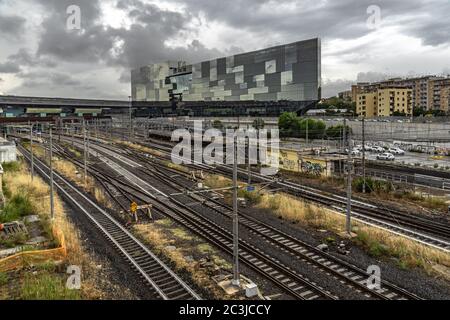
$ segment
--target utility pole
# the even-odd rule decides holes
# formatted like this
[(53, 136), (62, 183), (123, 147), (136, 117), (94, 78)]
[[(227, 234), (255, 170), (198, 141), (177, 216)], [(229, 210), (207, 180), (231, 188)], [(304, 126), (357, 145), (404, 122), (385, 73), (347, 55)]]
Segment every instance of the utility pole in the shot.
[(306, 144), (308, 147), (309, 143), (309, 122), (307, 117), (306, 119)]
[(61, 130), (63, 130), (62, 124), (63, 124), (62, 120), (60, 117), (58, 120), (58, 141), (60, 144), (61, 140)]
[(233, 142), (234, 146), (233, 147), (234, 151), (233, 158), (234, 158), (233, 165), (233, 262), (234, 260), (233, 267), (233, 279), (232, 284), (235, 286), (240, 286), (239, 261), (239, 250), (238, 245), (239, 237), (238, 226), (239, 222), (238, 217), (238, 210), (237, 193), (238, 189), (237, 176), (238, 165), (237, 164), (237, 137), (235, 134)]
[(98, 143), (98, 129), (99, 121), (97, 118), (95, 121), (95, 136)]
[(71, 122), (72, 125), (70, 126), (72, 127), (71, 134), (72, 138), (71, 136), (72, 140), (72, 149), (74, 146), (74, 141), (75, 127), (73, 119)]
[(31, 124), (30, 127), (30, 145), (31, 163), (31, 178), (33, 182), (34, 176), (34, 163), (33, 146), (33, 124)]
[(55, 217), (54, 212), (54, 191), (53, 172), (53, 166), (52, 153), (53, 143), (52, 132), (52, 128), (51, 125), (49, 129), (50, 131), (50, 177), (50, 203), (51, 215), (51, 219), (53, 222)]
[(132, 97), (130, 95), (129, 97), (129, 120), (130, 124), (129, 131), (130, 142), (131, 142), (133, 129), (132, 126), (132, 99), (131, 101)]
[(89, 161), (90, 158), (90, 151), (89, 153), (90, 147), (90, 130), (88, 125), (86, 136), (87, 134), (87, 157)]
[(83, 134), (84, 156), (84, 182), (85, 190), (87, 187), (87, 154), (86, 137), (86, 133), (85, 122), (83, 118)]
[(362, 192), (365, 193), (366, 193), (366, 181), (365, 162), (365, 118), (363, 115), (362, 122), (362, 171), (363, 179)]
[[(47, 150), (48, 149), (44, 148), (44, 161), (47, 161)], [(42, 124), (42, 132), (45, 133), (46, 128), (45, 124)]]
[(348, 138), (347, 136), (347, 132), (346, 119), (344, 119), (344, 141), (347, 146), (347, 199), (347, 203), (346, 226), (346, 230), (349, 236), (351, 235), (351, 208), (352, 186), (352, 178), (351, 174), (352, 168), (351, 148), (350, 137), (350, 130), (348, 133)]
[(251, 167), (250, 150), (250, 136), (246, 137), (248, 138), (248, 148), (247, 152), (248, 164), (248, 186), (252, 185), (251, 184)]

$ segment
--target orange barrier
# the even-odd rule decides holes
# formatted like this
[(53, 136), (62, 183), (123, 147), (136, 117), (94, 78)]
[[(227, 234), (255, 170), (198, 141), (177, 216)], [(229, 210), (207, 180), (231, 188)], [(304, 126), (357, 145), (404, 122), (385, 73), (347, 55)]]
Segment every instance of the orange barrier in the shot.
[(59, 247), (51, 249), (30, 251), (25, 251), (5, 258), (0, 260), (0, 272), (5, 272), (13, 270), (22, 268), (27, 265), (44, 263), (49, 260), (54, 260), (56, 261), (65, 259), (67, 255), (67, 251), (66, 247), (65, 238), (62, 232), (55, 228), (53, 228), (54, 239), (57, 239), (59, 243)]

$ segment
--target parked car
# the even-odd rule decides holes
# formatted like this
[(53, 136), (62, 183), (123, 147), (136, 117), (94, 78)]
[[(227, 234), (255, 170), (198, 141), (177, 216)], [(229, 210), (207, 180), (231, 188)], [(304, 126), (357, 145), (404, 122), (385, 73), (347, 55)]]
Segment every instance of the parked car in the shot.
[(378, 153), (385, 152), (385, 149), (383, 147), (379, 146), (373, 146), (372, 149), (374, 152), (380, 152)]
[(395, 147), (393, 148), (391, 148), (387, 151), (390, 153), (397, 155), (404, 155), (405, 153), (405, 151), (399, 148)]
[[(361, 152), (359, 149), (355, 148), (351, 150), (350, 153), (351, 155), (355, 156), (359, 156)], [(347, 153), (350, 151), (347, 149), (345, 149), (345, 153)]]
[(386, 153), (384, 153), (377, 155), (377, 160), (393, 161), (395, 160), (395, 156), (393, 154), (385, 152)]

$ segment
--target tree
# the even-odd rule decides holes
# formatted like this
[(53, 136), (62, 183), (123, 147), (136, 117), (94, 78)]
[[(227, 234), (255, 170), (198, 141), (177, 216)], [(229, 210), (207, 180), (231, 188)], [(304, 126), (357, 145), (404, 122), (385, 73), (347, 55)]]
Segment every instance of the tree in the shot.
[(405, 112), (395, 111), (393, 112), (393, 116), (404, 117), (406, 116), (406, 113)]
[(279, 119), (279, 125), (280, 131), (282, 136), (289, 136), (302, 138), (306, 138), (306, 132), (308, 132), (308, 137), (312, 139), (324, 137), (326, 126), (323, 121), (306, 118), (304, 119), (299, 117), (294, 113), (283, 113)]
[(298, 118), (296, 113), (292, 112), (284, 112), (284, 113), (280, 115), (278, 122), (279, 129), (282, 130), (288, 130), (292, 129), (297, 121)]
[(254, 127), (252, 128), (258, 129), (256, 130), (263, 129), (265, 125), (265, 124), (264, 120), (260, 118), (258, 118), (254, 120), (252, 126)]
[(224, 126), (220, 120), (214, 120), (212, 125), (213, 127), (213, 128), (221, 130), (225, 127)]
[(426, 110), (420, 107), (415, 107), (413, 110), (413, 116), (416, 117), (422, 116), (425, 115)]

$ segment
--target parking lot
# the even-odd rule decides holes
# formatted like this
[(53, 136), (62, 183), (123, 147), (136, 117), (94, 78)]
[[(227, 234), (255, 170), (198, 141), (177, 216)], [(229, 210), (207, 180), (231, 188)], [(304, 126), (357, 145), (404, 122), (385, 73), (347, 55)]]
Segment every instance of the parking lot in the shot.
[[(440, 167), (450, 167), (450, 157), (439, 157), (437, 158), (432, 155), (421, 153), (410, 152), (406, 151), (404, 155), (394, 155), (395, 157), (394, 163), (399, 163), (403, 164), (416, 165), (420, 163), (421, 166), (426, 166), (433, 167), (437, 164)], [(366, 158), (369, 160), (377, 160), (377, 153), (371, 152), (366, 152)]]

